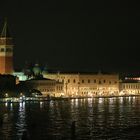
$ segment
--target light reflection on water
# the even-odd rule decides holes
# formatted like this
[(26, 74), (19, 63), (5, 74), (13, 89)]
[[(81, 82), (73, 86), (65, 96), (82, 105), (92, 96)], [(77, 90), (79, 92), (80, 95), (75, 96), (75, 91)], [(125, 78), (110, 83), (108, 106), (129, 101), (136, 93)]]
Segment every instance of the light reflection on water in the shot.
[[(53, 140), (68, 139), (75, 139), (79, 140), (84, 139), (100, 139), (98, 140), (107, 139), (138, 139), (140, 136), (138, 129), (140, 126), (140, 107), (139, 109), (140, 101), (140, 97), (114, 97), (112, 98), (98, 98), (76, 99), (72, 99), (67, 101), (63, 100), (42, 102), (37, 102), (5, 103), (0, 103), (0, 139), (16, 139), (20, 140), (25, 139), (49, 139)], [(76, 122), (75, 129), (75, 135), (72, 134), (71, 125), (74, 120)]]
[(16, 123), (17, 135), (19, 140), (22, 140), (22, 138), (24, 134), (25, 131), (26, 133), (26, 118), (25, 120), (26, 116), (25, 107), (25, 102), (20, 102), (19, 104), (19, 108), (17, 122)]

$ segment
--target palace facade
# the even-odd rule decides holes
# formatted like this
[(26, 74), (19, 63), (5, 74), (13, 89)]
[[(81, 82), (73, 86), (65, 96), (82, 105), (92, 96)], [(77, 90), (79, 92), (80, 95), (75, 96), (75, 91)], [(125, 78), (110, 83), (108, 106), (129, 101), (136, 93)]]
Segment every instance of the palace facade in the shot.
[(63, 82), (65, 96), (68, 97), (81, 97), (79, 96), (85, 97), (102, 96), (108, 96), (119, 95), (119, 75), (117, 74), (100, 74), (102, 73), (96, 74), (86, 74), (74, 73), (76, 74), (68, 73), (49, 73), (42, 75), (46, 78), (47, 78), (61, 82)]

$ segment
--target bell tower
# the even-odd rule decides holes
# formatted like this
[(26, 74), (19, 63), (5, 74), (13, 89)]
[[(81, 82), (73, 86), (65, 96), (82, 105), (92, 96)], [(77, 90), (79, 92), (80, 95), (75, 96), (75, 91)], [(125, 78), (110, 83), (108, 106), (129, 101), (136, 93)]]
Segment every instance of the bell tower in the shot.
[(4, 24), (0, 37), (0, 74), (12, 74), (13, 72), (13, 45), (12, 38), (9, 33), (9, 30), (7, 25), (7, 21), (5, 20)]

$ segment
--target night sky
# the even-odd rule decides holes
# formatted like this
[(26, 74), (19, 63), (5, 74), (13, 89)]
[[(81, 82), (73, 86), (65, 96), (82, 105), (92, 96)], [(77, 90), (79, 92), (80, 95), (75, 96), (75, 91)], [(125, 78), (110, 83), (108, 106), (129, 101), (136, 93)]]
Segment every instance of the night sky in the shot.
[(0, 25), (1, 29), (5, 17), (7, 17), (11, 33), (14, 39), (15, 48), (14, 49), (14, 57), (15, 67), (18, 68), (18, 67), (22, 68), (26, 62), (38, 62), (42, 65), (47, 65), (49, 69), (56, 69), (62, 71), (99, 71), (97, 70), (106, 71), (113, 71), (117, 72), (124, 71), (140, 72), (140, 54), (139, 50), (140, 44), (140, 5), (134, 0), (130, 2), (121, 0), (114, 1), (112, 0), (109, 1), (105, 0), (85, 0), (87, 1), (79, 0), (49, 0), (41, 1), (30, 0), (26, 1), (16, 0), (3, 0), (0, 4)]

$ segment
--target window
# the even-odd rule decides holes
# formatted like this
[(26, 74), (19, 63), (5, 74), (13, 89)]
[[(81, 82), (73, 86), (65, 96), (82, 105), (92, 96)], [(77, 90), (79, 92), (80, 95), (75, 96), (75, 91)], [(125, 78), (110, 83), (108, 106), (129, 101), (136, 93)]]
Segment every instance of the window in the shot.
[(111, 81), (109, 81), (109, 84), (111, 84)]
[(1, 52), (4, 52), (5, 51), (4, 48), (1, 48)]
[(84, 80), (82, 80), (82, 83), (84, 83)]
[(10, 48), (6, 48), (6, 52), (12, 52), (12, 49)]
[(68, 79), (68, 83), (70, 83), (70, 79)]
[(76, 82), (74, 78), (73, 83), (75, 83)]
[(90, 83), (90, 80), (88, 78), (88, 83)]
[(99, 81), (99, 84), (101, 84), (101, 81)]
[(106, 80), (104, 80), (104, 83), (106, 83)]
[(95, 78), (94, 83), (96, 83), (96, 79)]

